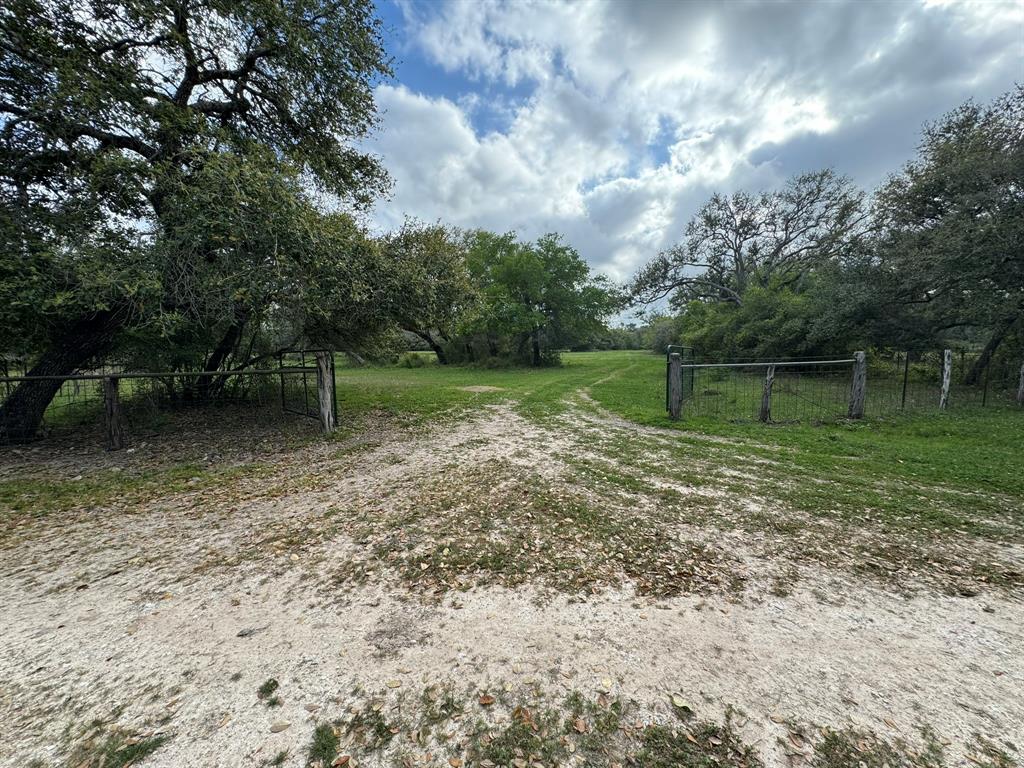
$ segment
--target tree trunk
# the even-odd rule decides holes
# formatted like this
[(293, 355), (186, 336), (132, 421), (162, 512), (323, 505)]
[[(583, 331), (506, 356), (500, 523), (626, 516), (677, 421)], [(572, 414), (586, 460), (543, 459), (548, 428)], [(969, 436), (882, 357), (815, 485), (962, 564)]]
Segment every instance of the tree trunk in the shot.
[(63, 383), (65, 377), (72, 375), (90, 361), (109, 351), (119, 324), (111, 312), (100, 312), (94, 316), (74, 322), (64, 334), (57, 338), (26, 376), (52, 376), (61, 378), (22, 381), (0, 407), (0, 439), (15, 442), (31, 440), (35, 437), (46, 410)]
[(422, 332), (417, 330), (411, 331), (429, 345), (436, 355), (440, 365), (445, 365), (449, 362), (446, 354), (442, 346), (437, 343), (429, 331)]
[(982, 375), (990, 363), (993, 355), (1019, 317), (1015, 315), (1012, 317), (1004, 319), (997, 324), (981, 353), (972, 366), (967, 375), (964, 383), (969, 386), (976, 385), (981, 379)]
[[(234, 313), (234, 319), (204, 365), (204, 371), (218, 371), (227, 359), (237, 347), (241, 339), (249, 314), (247, 310), (236, 307)], [(219, 376), (201, 376), (198, 381), (196, 389), (200, 400), (206, 400), (219, 391), (223, 386), (226, 378)]]
[(541, 348), (539, 335), (540, 331), (536, 328), (531, 335), (532, 351), (532, 365), (538, 368), (541, 364)]

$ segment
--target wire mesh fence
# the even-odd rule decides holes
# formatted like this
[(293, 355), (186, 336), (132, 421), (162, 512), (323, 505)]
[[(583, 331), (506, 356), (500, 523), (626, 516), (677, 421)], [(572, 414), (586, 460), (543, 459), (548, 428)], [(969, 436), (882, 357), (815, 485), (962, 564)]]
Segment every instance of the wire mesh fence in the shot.
[[(739, 421), (822, 422), (847, 417), (851, 414), (855, 359), (808, 358), (765, 360), (746, 358), (720, 359), (694, 356), (691, 349), (681, 360), (682, 403), (679, 416), (686, 418)], [(905, 412), (941, 409), (943, 400), (943, 382), (946, 353), (941, 351), (875, 353), (867, 356), (862, 414), (867, 417), (885, 417)], [(1009, 357), (984, 358), (980, 353), (954, 352), (949, 354), (949, 381), (944, 408), (992, 407), (1016, 404), (1020, 392), (1021, 364)], [(667, 357), (686, 348), (676, 347), (667, 350)]]
[[(73, 431), (103, 430), (105, 415), (105, 381), (115, 380), (119, 415), (127, 434), (139, 436), (171, 428), (178, 415), (198, 411), (206, 421), (221, 419), (237, 423), (246, 419), (261, 422), (283, 418), (306, 417), (318, 421), (322, 416), (318, 385), (318, 370), (311, 349), (281, 354), (275, 367), (227, 372), (176, 371), (150, 372), (129, 371), (119, 364), (110, 364), (67, 377), (34, 377), (29, 375), (24, 361), (0, 361), (0, 404), (9, 404), (19, 387), (27, 383), (58, 379), (59, 386), (43, 412), (41, 421), (30, 438), (51, 436)], [(5, 407), (0, 410), (0, 444), (25, 442), (27, 438), (15, 412)], [(332, 384), (334, 372), (333, 355), (327, 357)], [(332, 421), (336, 419), (336, 407), (331, 386)]]
[(682, 414), (687, 417), (734, 420), (760, 420), (765, 406), (766, 385), (770, 390), (767, 419), (775, 422), (820, 421), (839, 418), (846, 415), (848, 409), (853, 359), (829, 359), (758, 361), (736, 358), (709, 363), (703, 362), (683, 366), (683, 378), (692, 378), (692, 385), (684, 396)]

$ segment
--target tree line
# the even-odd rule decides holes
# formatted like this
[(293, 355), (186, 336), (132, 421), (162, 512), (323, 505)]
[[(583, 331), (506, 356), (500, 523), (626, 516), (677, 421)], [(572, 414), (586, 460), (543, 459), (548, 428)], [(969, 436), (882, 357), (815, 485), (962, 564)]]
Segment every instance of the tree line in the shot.
[(668, 307), (651, 320), (646, 330), (652, 346), (662, 351), (667, 343), (683, 343), (714, 356), (767, 358), (844, 354), (854, 349), (874, 348), (919, 351), (953, 347), (980, 352), (967, 381), (976, 382), (997, 350), (1024, 359), (1024, 89), (1019, 86), (988, 104), (965, 103), (924, 128), (916, 156), (870, 196), (830, 169), (793, 176), (780, 190), (762, 193), (714, 194), (688, 223), (682, 241), (658, 255), (640, 270), (629, 287), (633, 301), (648, 306), (666, 299)]

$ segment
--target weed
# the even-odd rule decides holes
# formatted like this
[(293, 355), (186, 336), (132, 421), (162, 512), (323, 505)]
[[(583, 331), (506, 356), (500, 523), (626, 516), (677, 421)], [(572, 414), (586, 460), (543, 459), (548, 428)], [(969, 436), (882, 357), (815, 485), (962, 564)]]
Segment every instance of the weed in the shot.
[(274, 678), (269, 678), (257, 688), (257, 698), (263, 702), (269, 707), (279, 706), (282, 703), (280, 698), (275, 694), (281, 684)]
[(317, 725), (314, 731), (308, 755), (308, 765), (330, 766), (337, 756), (340, 743), (339, 737), (333, 725), (326, 723), (322, 723)]

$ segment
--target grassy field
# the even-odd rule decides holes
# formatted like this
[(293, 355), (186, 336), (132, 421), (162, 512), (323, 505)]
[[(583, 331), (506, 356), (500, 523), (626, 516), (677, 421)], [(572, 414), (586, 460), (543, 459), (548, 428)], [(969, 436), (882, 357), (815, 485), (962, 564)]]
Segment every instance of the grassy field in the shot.
[[(494, 370), (432, 365), (416, 368), (341, 368), (336, 376), (341, 426), (370, 411), (382, 411), (405, 420), (421, 422), (458, 415), (491, 404), (513, 402), (521, 412), (535, 418), (554, 418), (570, 409), (572, 395), (583, 388), (598, 406), (635, 424), (740, 439), (753, 456), (758, 455), (758, 444), (793, 449), (793, 467), (829, 476), (845, 467), (853, 477), (873, 482), (892, 480), (939, 483), (968, 490), (991, 489), (1024, 498), (1024, 474), (1021, 470), (1019, 445), (1024, 429), (1024, 409), (1010, 407), (966, 408), (944, 412), (920, 412), (861, 421), (760, 424), (751, 419), (731, 420), (714, 417), (687, 417), (677, 423), (669, 420), (664, 408), (664, 359), (651, 353), (629, 352), (565, 353), (561, 368)], [(494, 391), (472, 392), (469, 387), (489, 387)]]

